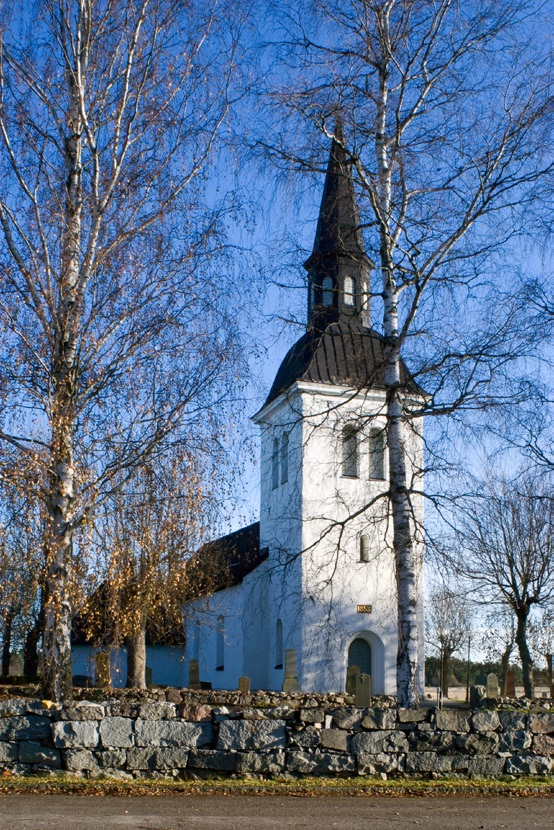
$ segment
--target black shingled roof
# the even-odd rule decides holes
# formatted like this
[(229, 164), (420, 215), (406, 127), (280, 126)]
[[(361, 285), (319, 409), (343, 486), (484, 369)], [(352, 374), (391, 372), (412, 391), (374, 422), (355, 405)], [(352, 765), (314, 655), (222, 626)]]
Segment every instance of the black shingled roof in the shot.
[(308, 266), (313, 258), (322, 257), (332, 254), (349, 257), (370, 264), (365, 248), (352, 177), (352, 164), (343, 146), (344, 140), (341, 125), (337, 123), (329, 157), (312, 253), (306, 264)]
[[(260, 549), (260, 523), (257, 522), (203, 545), (193, 558), (193, 568), (209, 561), (216, 562), (220, 570), (220, 576), (213, 575), (210, 592), (222, 590), (238, 584), (263, 561), (268, 557), (268, 548)], [(202, 595), (201, 591), (194, 595)]]
[[(379, 333), (365, 327), (356, 319), (348, 321), (344, 320), (330, 324), (323, 332), (310, 330), (294, 344), (285, 357), (278, 371), (264, 406), (268, 405), (297, 381), (301, 381), (346, 386), (356, 389), (384, 389), (383, 364), (384, 339)], [(409, 374), (404, 364), (402, 364), (402, 383), (408, 391), (419, 395), (422, 391)]]

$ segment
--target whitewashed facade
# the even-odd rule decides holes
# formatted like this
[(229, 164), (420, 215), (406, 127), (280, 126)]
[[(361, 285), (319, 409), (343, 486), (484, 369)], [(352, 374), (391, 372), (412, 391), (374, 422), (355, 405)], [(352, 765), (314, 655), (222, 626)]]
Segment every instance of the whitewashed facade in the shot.
[[(395, 576), (386, 498), (386, 452), (384, 462), (384, 479), (370, 478), (370, 430), (384, 427), (380, 414), (384, 403), (382, 393), (359, 394), (345, 388), (299, 383), (255, 416), (262, 430), (261, 474), (260, 548), (269, 548), (269, 556), (239, 584), (191, 604), (187, 626), (187, 659), (198, 658), (201, 679), (211, 683), (214, 688), (236, 688), (240, 675), (250, 676), (253, 688), (281, 689), (284, 679), (284, 650), (297, 650), (299, 683), (305, 691), (344, 691), (350, 645), (359, 638), (370, 646), (370, 670), (374, 694), (395, 694), (396, 685), (397, 618)], [(343, 476), (343, 429), (353, 423), (358, 424), (358, 477)], [(414, 471), (422, 468), (422, 437), (414, 431), (410, 437), (410, 456)], [(284, 434), (288, 435), (288, 460), (279, 452), (279, 484), (274, 486), (274, 440), (281, 445)], [(420, 496), (414, 506), (422, 523), (422, 506)], [(288, 466), (286, 481), (281, 481), (283, 462)], [(423, 645), (423, 608), (420, 608), (421, 641)]]

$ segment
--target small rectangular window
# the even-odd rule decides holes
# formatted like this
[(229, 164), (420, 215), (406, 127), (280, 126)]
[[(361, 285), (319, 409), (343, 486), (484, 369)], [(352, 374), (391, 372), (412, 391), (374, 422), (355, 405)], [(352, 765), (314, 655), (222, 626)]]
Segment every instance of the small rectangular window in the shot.
[(282, 622), (279, 618), (276, 623), (275, 642), (275, 669), (282, 669), (283, 665), (283, 629)]
[(224, 618), (221, 614), (217, 619), (216, 642), (216, 671), (224, 671), (224, 651), (225, 629)]
[(356, 284), (354, 278), (350, 276), (346, 276), (344, 280), (344, 304), (348, 306), (354, 306), (355, 302)]
[(333, 282), (331, 277), (324, 277), (322, 284), (322, 302), (323, 306), (329, 307), (333, 305)]

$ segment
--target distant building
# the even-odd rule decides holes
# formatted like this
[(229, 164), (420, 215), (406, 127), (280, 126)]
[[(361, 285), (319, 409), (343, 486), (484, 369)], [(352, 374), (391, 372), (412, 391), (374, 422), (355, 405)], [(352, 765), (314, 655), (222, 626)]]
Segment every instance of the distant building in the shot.
[[(252, 688), (282, 689), (286, 649), (296, 650), (299, 684), (304, 691), (339, 691), (345, 688), (347, 666), (353, 664), (372, 677), (373, 694), (396, 693), (397, 609), (392, 534), (386, 497), (388, 467), (382, 337), (370, 327), (369, 259), (365, 251), (349, 165), (338, 138), (331, 149), (313, 250), (305, 265), (308, 275), (308, 315), (306, 332), (285, 356), (264, 405), (254, 417), (261, 430), (261, 496), (260, 521), (205, 547), (200, 557), (217, 551), (229, 564), (221, 589), (187, 604), (186, 658), (199, 660), (200, 679), (216, 688), (236, 688), (240, 675), (250, 676)], [(414, 475), (420, 475), (423, 465), (422, 422), (411, 423), (405, 450)], [(404, 371), (406, 395), (418, 398), (422, 392)], [(412, 502), (416, 520), (423, 523), (422, 497), (415, 495)], [(421, 649), (423, 645), (423, 605), (418, 608)]]
[[(184, 646), (154, 643), (147, 642), (146, 649), (147, 681), (148, 685), (166, 685), (181, 688), (187, 686), (188, 680), (188, 673), (184, 657)], [(72, 672), (75, 686), (94, 686), (97, 681), (97, 655), (104, 650), (96, 647), (89, 642), (76, 641), (72, 645)], [(123, 645), (119, 647), (109, 647), (111, 686), (115, 688), (125, 688), (127, 681), (127, 647)]]
[[(72, 672), (75, 686), (94, 686), (98, 679), (98, 655), (109, 655), (110, 685), (116, 688), (125, 687), (127, 682), (127, 648), (113, 632), (113, 621), (110, 615), (107, 587), (104, 582), (92, 597), (89, 608), (90, 618), (87, 614), (74, 617), (71, 638)], [(188, 672), (185, 661), (184, 634), (179, 618), (169, 620), (163, 611), (159, 611), (149, 620), (146, 629), (146, 647), (147, 683), (180, 687), (187, 686)]]

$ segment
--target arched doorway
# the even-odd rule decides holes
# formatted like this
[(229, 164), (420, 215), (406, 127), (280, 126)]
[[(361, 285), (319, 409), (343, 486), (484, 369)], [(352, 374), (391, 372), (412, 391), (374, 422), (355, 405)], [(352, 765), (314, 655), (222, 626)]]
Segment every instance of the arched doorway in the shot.
[(360, 673), (372, 675), (372, 652), (370, 644), (363, 638), (357, 636), (351, 643), (348, 650), (348, 655), (347, 666), (354, 665), (358, 666)]

